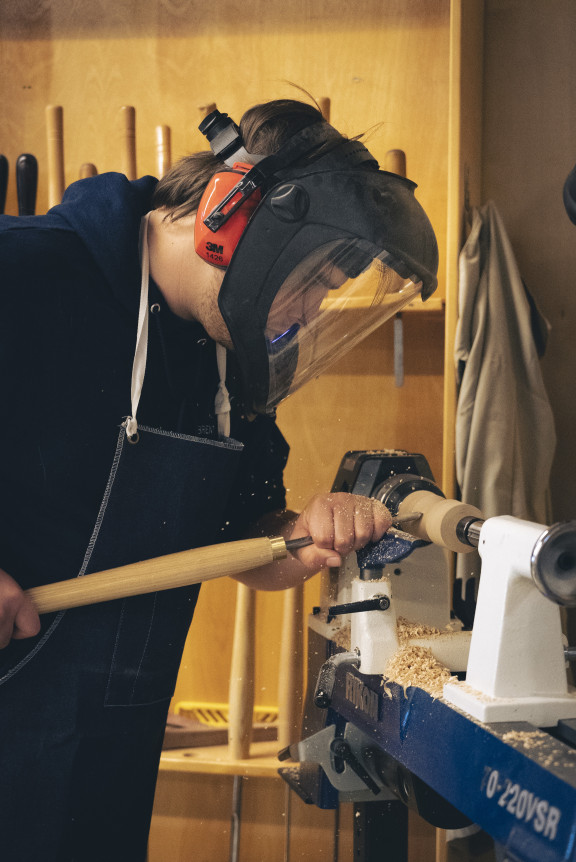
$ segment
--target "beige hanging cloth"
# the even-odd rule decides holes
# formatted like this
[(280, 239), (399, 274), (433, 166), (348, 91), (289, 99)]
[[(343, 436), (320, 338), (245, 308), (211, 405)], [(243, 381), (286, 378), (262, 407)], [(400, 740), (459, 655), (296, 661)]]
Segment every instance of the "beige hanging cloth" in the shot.
[[(507, 514), (541, 523), (549, 522), (548, 489), (550, 472), (556, 441), (553, 416), (543, 382), (535, 336), (547, 329), (547, 323), (537, 312), (521, 278), (502, 220), (494, 204), (490, 202), (474, 212), (471, 232), (460, 254), (459, 318), (456, 335), (455, 355), (460, 381), (456, 418), (456, 473), (463, 500), (478, 507), (485, 517)], [(457, 576), (465, 582), (470, 576), (478, 574), (480, 566), (474, 555), (461, 555), (457, 565)]]

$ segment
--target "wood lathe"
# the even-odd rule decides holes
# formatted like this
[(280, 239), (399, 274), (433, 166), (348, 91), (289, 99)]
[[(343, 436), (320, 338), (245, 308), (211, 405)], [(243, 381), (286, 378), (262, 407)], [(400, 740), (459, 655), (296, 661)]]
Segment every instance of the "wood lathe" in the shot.
[[(388, 860), (403, 862), (407, 857), (406, 807), (414, 807), (425, 820), (442, 829), (481, 828), (503, 848), (503, 858), (525, 862), (576, 860), (576, 694), (568, 682), (559, 606), (576, 605), (576, 521), (548, 526), (506, 516), (483, 519), (478, 509), (443, 497), (423, 456), (395, 450), (346, 453), (332, 488), (380, 498), (396, 516), (417, 509), (423, 516), (400, 531), (391, 530), (379, 547), (354, 554), (324, 577), (319, 605), (309, 619), (309, 681), (300, 739), (280, 752), (283, 777), (303, 799), (322, 808), (336, 808), (342, 800), (355, 803), (355, 860), (370, 862), (383, 858), (383, 840)], [(481, 553), (482, 569), (472, 630), (467, 630), (450, 609), (450, 553)]]

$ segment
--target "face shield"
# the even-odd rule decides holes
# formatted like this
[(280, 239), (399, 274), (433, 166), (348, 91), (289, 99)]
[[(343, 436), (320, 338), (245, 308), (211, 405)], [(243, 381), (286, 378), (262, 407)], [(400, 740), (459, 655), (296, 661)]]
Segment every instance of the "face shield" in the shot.
[(239, 130), (227, 115), (214, 110), (200, 126), (216, 155), (230, 165), (239, 157), (255, 165), (202, 222), (216, 236), (235, 210), (249, 201), (257, 188), (263, 196), (242, 232), (224, 276), (218, 298), (219, 308), (230, 335), (243, 380), (247, 409), (259, 413), (273, 413), (278, 403), (308, 380), (322, 373), (327, 367), (417, 296), (427, 299), (437, 286), (438, 247), (430, 222), (414, 196), (415, 184), (400, 176), (379, 170), (375, 159), (361, 142), (343, 138), (330, 124), (320, 120), (299, 130), (273, 156), (254, 156), (245, 150)]
[(418, 297), (427, 298), (436, 287), (437, 248), (432, 228), (413, 194), (414, 184), (400, 177), (380, 171), (358, 171), (310, 173), (278, 185), (264, 197), (234, 252), (219, 294), (219, 306), (231, 336), (252, 410), (269, 414), (287, 396), (318, 375), (380, 325)]
[(268, 397), (265, 409), (269, 410), (309, 380), (318, 376), (329, 366), (412, 300), (420, 293), (422, 285), (396, 270), (402, 268), (401, 263), (385, 253), (375, 256), (376, 250), (356, 239), (331, 242), (314, 251), (298, 264), (273, 299), (264, 330), (268, 357)]

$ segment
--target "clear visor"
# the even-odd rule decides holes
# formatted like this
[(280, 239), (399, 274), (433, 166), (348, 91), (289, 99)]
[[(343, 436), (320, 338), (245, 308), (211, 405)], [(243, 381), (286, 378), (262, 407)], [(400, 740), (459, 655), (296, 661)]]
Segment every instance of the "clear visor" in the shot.
[(269, 312), (265, 331), (269, 364), (269, 396), (268, 407), (272, 408), (307, 381), (319, 375), (332, 363), (420, 294), (422, 285), (417, 276), (409, 272), (404, 263), (385, 252), (377, 253), (374, 247), (360, 240), (335, 241), (319, 248), (305, 258), (290, 274), (276, 295)]

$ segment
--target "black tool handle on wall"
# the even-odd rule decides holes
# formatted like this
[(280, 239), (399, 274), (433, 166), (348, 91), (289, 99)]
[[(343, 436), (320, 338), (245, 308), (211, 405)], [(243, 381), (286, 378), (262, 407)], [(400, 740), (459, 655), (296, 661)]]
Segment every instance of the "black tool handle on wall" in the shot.
[(5, 208), (7, 193), (9, 168), (7, 156), (0, 154), (0, 214), (5, 213)]
[(38, 166), (36, 157), (28, 152), (19, 156), (16, 163), (16, 176), (17, 190), (18, 212), (19, 216), (35, 215), (38, 176)]

